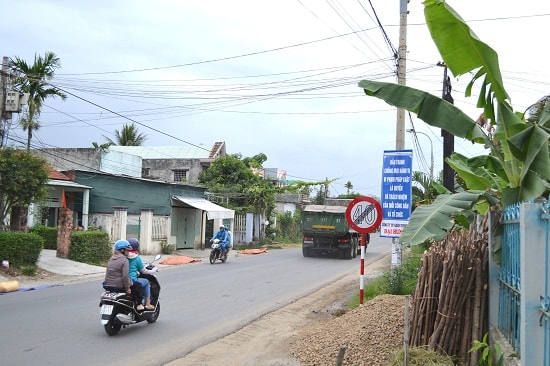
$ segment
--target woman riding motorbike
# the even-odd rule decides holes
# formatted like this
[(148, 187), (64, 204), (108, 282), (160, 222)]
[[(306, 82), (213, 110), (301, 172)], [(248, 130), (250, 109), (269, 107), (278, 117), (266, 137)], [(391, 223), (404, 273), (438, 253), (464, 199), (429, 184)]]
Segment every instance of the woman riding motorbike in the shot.
[(157, 271), (156, 268), (154, 270), (150, 270), (146, 269), (141, 258), (138, 253), (139, 241), (135, 238), (130, 238), (128, 241), (130, 246), (127, 257), (129, 264), (129, 275), (133, 282), (139, 282), (142, 286), (144, 290), (145, 304), (145, 308), (141, 304), (137, 306), (136, 310), (140, 311), (144, 309), (149, 310), (153, 310), (156, 308), (151, 303), (150, 299), (151, 295), (151, 288), (149, 280), (145, 278), (139, 276), (140, 273), (147, 274), (153, 274)]

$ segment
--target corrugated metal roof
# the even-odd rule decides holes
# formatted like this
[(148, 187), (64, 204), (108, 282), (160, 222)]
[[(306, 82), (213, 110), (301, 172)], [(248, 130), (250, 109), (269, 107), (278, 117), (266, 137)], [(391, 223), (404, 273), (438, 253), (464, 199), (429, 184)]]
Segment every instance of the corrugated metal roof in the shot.
[(52, 179), (47, 182), (47, 185), (53, 186), (57, 186), (71, 188), (92, 189), (92, 187), (76, 183), (77, 182), (70, 181), (58, 180)]
[(202, 144), (195, 146), (190, 145), (182, 146), (110, 146), (108, 150), (111, 150), (134, 155), (139, 156), (143, 159), (205, 159), (209, 158), (212, 149), (212, 145), (207, 145)]

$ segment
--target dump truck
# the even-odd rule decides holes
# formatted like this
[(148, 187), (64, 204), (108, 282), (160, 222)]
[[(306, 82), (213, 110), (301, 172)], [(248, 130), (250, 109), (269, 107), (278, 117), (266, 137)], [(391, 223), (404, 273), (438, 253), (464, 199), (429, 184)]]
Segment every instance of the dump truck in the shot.
[[(331, 253), (338, 254), (345, 259), (351, 259), (356, 257), (361, 252), (361, 234), (350, 227), (345, 216), (347, 207), (352, 199), (325, 199), (325, 205), (306, 205), (302, 211), (301, 220), (301, 225), (303, 237), (302, 246), (302, 252), (304, 257), (308, 257), (318, 255)], [(370, 238), (370, 234), (366, 234), (366, 244), (368, 244)]]

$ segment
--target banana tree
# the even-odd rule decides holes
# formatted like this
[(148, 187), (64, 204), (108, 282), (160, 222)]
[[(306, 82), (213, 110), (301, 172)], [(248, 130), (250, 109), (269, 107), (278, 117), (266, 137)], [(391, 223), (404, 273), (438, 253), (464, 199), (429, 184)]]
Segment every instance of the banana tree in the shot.
[(514, 112), (510, 103), (510, 99), (504, 87), (498, 61), (498, 55), (493, 49), (481, 41), (455, 11), (443, 0), (425, 0), (424, 5), (424, 14), (432, 38), (448, 68), (456, 76), (473, 72), (474, 76), (466, 88), (466, 96), (470, 96), (474, 84), (481, 83), (477, 107), (483, 109), (483, 118), (475, 120), (466, 115), (463, 111), (446, 101), (427, 92), (401, 85), (365, 80), (358, 83), (367, 95), (379, 98), (391, 105), (417, 114), (419, 118), (432, 126), (440, 128), (458, 137), (483, 145), (489, 149), (489, 154), (468, 158), (454, 152), (446, 161), (465, 184), (465, 190), (457, 193), (439, 195), (432, 205), (416, 209), (400, 238), (402, 244), (415, 245), (430, 239), (440, 241), (454, 225), (468, 226), (469, 219), (474, 211), (483, 214), (491, 206), (497, 205), (502, 207), (518, 202), (532, 200), (544, 194), (549, 187), (550, 175), (549, 136), (547, 126), (550, 119), (550, 104), (547, 99), (542, 99), (529, 120), (525, 118), (525, 113)]

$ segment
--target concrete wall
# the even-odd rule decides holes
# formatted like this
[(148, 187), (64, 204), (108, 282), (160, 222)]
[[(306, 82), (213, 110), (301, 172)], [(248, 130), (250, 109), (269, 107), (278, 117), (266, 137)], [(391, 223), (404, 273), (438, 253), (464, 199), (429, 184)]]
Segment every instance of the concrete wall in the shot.
[(31, 151), (33, 154), (42, 158), (47, 161), (52, 168), (58, 171), (63, 171), (77, 169), (82, 169), (94, 171), (100, 171), (101, 167), (101, 160), (102, 156), (101, 149), (89, 148), (57, 148), (53, 149), (39, 149)]
[[(172, 182), (174, 177), (173, 170), (187, 170), (187, 182), (198, 182), (198, 179), (203, 170), (203, 163), (201, 163), (201, 159), (143, 159), (142, 165), (144, 169), (148, 169), (149, 173), (148, 177), (152, 179), (158, 179), (163, 181)], [(206, 167), (209, 163), (205, 163)]]

